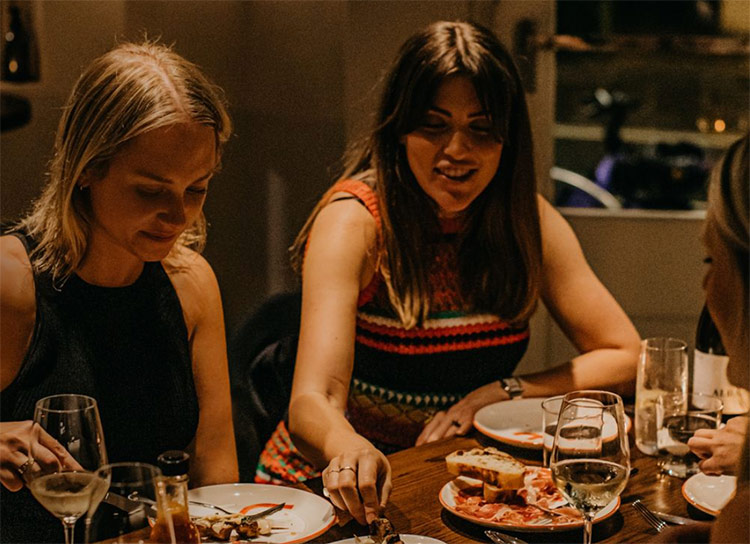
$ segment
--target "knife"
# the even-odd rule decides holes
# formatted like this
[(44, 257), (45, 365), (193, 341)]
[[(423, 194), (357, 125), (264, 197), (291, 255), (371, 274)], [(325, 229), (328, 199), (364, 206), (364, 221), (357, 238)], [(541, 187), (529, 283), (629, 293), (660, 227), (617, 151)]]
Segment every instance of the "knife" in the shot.
[(249, 523), (268, 516), (278, 511), (279, 511), (285, 507), (285, 503), (283, 502), (279, 504), (262, 511), (255, 514), (251, 514), (243, 517), (243, 522)]
[(676, 515), (656, 511), (652, 511), (654, 515), (666, 522), (678, 525), (689, 525), (693, 524), (700, 523), (699, 521), (694, 519)]

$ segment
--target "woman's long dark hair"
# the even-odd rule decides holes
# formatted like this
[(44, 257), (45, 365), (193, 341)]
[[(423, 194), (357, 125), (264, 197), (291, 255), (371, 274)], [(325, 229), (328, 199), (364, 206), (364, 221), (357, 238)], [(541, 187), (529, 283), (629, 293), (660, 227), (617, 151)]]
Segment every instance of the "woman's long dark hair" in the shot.
[[(466, 76), (472, 81), (483, 108), (489, 112), (495, 138), (503, 142), (502, 157), (496, 174), (484, 192), (471, 204), (459, 247), (459, 267), (464, 294), (477, 310), (491, 311), (510, 321), (525, 322), (533, 312), (538, 298), (541, 272), (541, 241), (530, 128), (524, 92), (517, 70), (509, 54), (490, 31), (480, 25), (464, 22), (436, 22), (407, 40), (387, 76), (375, 128), (347, 163), (343, 177), (351, 177), (373, 169), (373, 184), (379, 198), (382, 223), (379, 269), (387, 285), (391, 303), (405, 326), (412, 327), (423, 322), (430, 313), (425, 255), (426, 242), (440, 229), (436, 206), (419, 186), (408, 164), (402, 137), (416, 129), (431, 106), (437, 88), (450, 76)], [(328, 202), (327, 194), (314, 210), (291, 249), (293, 263), (299, 272), (309, 231), (317, 214)]]

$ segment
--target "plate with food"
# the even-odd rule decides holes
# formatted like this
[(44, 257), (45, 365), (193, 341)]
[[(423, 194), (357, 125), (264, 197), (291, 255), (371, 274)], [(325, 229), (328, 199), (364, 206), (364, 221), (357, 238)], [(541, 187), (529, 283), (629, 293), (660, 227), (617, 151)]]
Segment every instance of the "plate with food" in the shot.
[[(249, 542), (259, 541), (280, 544), (295, 544), (309, 541), (326, 532), (335, 522), (336, 518), (332, 505), (324, 499), (312, 493), (295, 488), (261, 484), (220, 484), (192, 489), (188, 492), (189, 500), (218, 506), (236, 514), (229, 514), (208, 506), (190, 504), (190, 513), (204, 540), (212, 542), (222, 542), (239, 539)], [(253, 520), (253, 515), (283, 503), (282, 508), (258, 520)]]
[[(544, 440), (543, 429), (543, 411), (541, 405), (545, 398), (528, 398), (526, 399), (507, 400), (485, 406), (476, 412), (473, 423), (476, 429), (483, 434), (497, 441), (520, 448), (541, 450), (543, 446)], [(606, 421), (604, 426), (605, 438), (616, 434), (615, 420)], [(632, 423), (630, 418), (625, 415), (626, 431), (629, 431)]]
[(355, 536), (350, 538), (337, 541), (331, 544), (445, 544), (444, 542), (430, 537), (416, 535), (398, 534), (388, 518), (383, 516), (376, 519), (369, 524), (369, 535), (365, 536)]
[(718, 515), (723, 508), (735, 494), (736, 486), (736, 477), (727, 475), (715, 476), (710, 476), (703, 473), (698, 473), (687, 479), (682, 486), (682, 493), (685, 499), (691, 504), (700, 510), (714, 516)]
[[(486, 527), (525, 532), (543, 532), (575, 529), (584, 526), (581, 514), (565, 500), (553, 483), (550, 470), (546, 468), (527, 466), (506, 453), (493, 447), (456, 451), (446, 457), (448, 471), (457, 477), (442, 488), (439, 499), (443, 507), (457, 516)], [(618, 510), (620, 503), (619, 497), (609, 504), (594, 517), (594, 524), (614, 514)]]

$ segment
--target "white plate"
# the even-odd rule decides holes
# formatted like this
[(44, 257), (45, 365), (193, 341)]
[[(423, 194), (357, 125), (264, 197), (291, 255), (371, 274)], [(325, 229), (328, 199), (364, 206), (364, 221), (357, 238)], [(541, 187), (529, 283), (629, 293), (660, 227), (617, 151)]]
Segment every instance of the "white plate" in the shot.
[[(223, 484), (196, 488), (189, 491), (189, 499), (221, 506), (231, 511), (254, 513), (283, 502), (287, 504), (285, 508), (267, 518), (289, 527), (289, 530), (275, 531), (269, 535), (261, 535), (257, 540), (282, 544), (295, 544), (309, 541), (326, 532), (335, 522), (336, 518), (331, 504), (315, 494), (289, 487), (260, 484)], [(220, 511), (191, 504), (190, 513), (194, 516), (202, 516), (224, 514)]]
[[(469, 487), (482, 486), (482, 481), (459, 476), (445, 485), (440, 491), (439, 498), (441, 505), (453, 514), (466, 520), (486, 527), (523, 532), (547, 532), (576, 529), (583, 526), (583, 521), (560, 523), (551, 522), (546, 524), (532, 523), (515, 524), (498, 522), (480, 518), (456, 509), (456, 496), (460, 490)], [(594, 517), (593, 523), (597, 523), (611, 516), (619, 509), (621, 498), (617, 497)]]
[[(522, 448), (531, 449), (541, 449), (543, 445), (542, 423), (543, 415), (541, 404), (545, 398), (530, 398), (526, 399), (507, 400), (485, 406), (476, 412), (473, 423), (476, 429), (483, 434), (497, 441)], [(614, 435), (614, 421), (605, 423), (605, 437)], [(630, 418), (625, 414), (626, 431), (630, 431), (631, 423)]]
[[(399, 534), (404, 544), (446, 544), (442, 541), (429, 537), (416, 535), (404, 534)], [(355, 544), (356, 542), (354, 538), (350, 538), (342, 540), (336, 541), (330, 544)]]
[(682, 487), (682, 494), (687, 501), (698, 509), (715, 516), (718, 515), (721, 510), (734, 495), (736, 487), (736, 477), (727, 475), (715, 476), (710, 476), (703, 473), (698, 473), (686, 480)]

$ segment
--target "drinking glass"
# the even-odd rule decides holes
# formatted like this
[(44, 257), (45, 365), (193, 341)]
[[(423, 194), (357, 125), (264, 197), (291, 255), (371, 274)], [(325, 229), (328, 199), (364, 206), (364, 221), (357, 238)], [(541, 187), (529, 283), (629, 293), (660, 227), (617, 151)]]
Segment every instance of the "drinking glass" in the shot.
[(687, 346), (684, 341), (672, 338), (657, 337), (642, 340), (637, 372), (635, 407), (635, 442), (640, 451), (648, 455), (656, 455), (658, 451), (656, 428), (656, 402), (660, 395), (677, 393), (686, 394), (688, 385), (688, 367)]
[[(86, 513), (94, 500), (101, 500), (103, 494), (95, 492), (100, 488), (93, 472), (107, 462), (107, 458), (102, 428), (96, 400), (85, 395), (64, 394), (41, 398), (35, 405), (34, 421), (38, 424), (34, 431), (38, 433), (35, 447), (48, 442), (50, 437), (58, 442), (69, 453), (69, 458), (51, 467), (45, 467), (31, 475), (29, 485), (30, 493), (49, 511), (62, 521), (66, 544), (72, 544), (75, 522)], [(32, 447), (32, 459), (35, 454)]]
[(571, 392), (563, 397), (550, 458), (550, 466), (554, 483), (563, 496), (582, 513), (584, 524), (583, 544), (590, 544), (592, 536), (592, 521), (596, 514), (612, 502), (624, 489), (628, 481), (630, 466), (628, 439), (625, 427), (625, 417), (622, 399), (612, 392), (589, 390)]
[(109, 539), (118, 544), (131, 543), (142, 543), (150, 540), (150, 527), (149, 518), (156, 521), (156, 517), (165, 528), (157, 542), (175, 543), (174, 529), (169, 509), (166, 504), (165, 483), (160, 470), (153, 465), (133, 462), (120, 462), (104, 465), (98, 469), (95, 475), (100, 482), (106, 498), (100, 505), (89, 510), (87, 517), (91, 520), (86, 542)]
[(700, 460), (688, 447), (687, 442), (698, 429), (715, 429), (719, 427), (721, 420), (723, 404), (720, 397), (698, 393), (684, 395), (680, 393), (660, 395), (656, 403), (657, 439), (658, 449), (660, 457), (659, 466), (662, 472), (680, 478), (685, 478), (699, 472), (698, 464)]
[(542, 420), (543, 424), (542, 430), (543, 438), (543, 465), (548, 468), (550, 460), (550, 453), (552, 449), (558, 418), (564, 395), (557, 395), (546, 399), (541, 403), (543, 414)]

